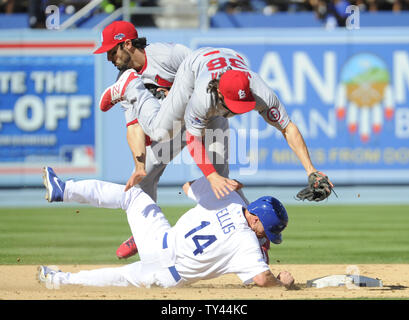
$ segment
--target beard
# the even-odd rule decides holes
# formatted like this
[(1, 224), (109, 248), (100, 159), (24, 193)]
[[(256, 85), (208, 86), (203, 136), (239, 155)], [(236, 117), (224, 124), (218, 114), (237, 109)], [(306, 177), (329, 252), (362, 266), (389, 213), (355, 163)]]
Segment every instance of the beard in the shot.
[(119, 63), (116, 66), (119, 71), (124, 71), (130, 68), (129, 66), (130, 60), (131, 62), (131, 57), (129, 53), (124, 50), (123, 51), (123, 61)]

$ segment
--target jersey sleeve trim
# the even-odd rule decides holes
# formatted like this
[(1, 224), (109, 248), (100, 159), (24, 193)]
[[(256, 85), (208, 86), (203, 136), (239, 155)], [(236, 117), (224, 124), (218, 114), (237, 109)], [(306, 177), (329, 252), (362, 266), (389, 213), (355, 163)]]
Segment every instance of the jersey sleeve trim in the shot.
[(148, 61), (146, 53), (146, 50), (144, 50), (145, 63), (144, 64), (141, 70), (139, 71), (138, 72), (139, 76), (140, 74), (141, 76), (146, 69), (148, 65)]
[(138, 123), (138, 119), (136, 119), (126, 124), (127, 127), (134, 124)]

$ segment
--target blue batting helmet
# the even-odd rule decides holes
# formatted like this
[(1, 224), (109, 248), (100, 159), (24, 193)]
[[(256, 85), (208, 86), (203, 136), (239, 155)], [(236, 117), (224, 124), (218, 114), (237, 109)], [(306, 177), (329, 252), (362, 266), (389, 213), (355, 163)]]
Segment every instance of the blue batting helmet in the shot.
[(263, 226), (268, 239), (272, 242), (279, 245), (282, 241), (281, 233), (286, 227), (288, 223), (288, 216), (286, 210), (281, 202), (277, 199), (273, 197), (269, 196), (265, 196), (258, 199), (251, 203), (247, 206), (247, 210), (251, 213), (257, 216), (260, 220)]

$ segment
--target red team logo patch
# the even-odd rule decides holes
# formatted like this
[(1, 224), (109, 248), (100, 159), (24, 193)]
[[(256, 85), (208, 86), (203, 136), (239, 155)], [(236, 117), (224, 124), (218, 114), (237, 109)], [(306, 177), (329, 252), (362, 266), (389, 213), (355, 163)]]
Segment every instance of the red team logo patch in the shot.
[(280, 118), (280, 113), (277, 107), (272, 107), (268, 110), (267, 115), (268, 119), (273, 122), (277, 122)]

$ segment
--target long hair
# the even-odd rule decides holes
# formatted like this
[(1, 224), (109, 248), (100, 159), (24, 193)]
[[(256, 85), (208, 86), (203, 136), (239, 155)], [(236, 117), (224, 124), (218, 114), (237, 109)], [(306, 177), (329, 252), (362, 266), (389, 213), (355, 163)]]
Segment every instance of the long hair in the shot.
[(220, 98), (218, 92), (219, 82), (219, 78), (216, 78), (209, 81), (207, 88), (207, 94), (208, 92), (211, 96), (211, 105), (215, 107), (216, 106), (217, 106), (220, 100)]
[(221, 71), (217, 77), (209, 81), (207, 88), (207, 93), (210, 93), (211, 97), (212, 106), (216, 107), (219, 103), (220, 101), (224, 106), (225, 104), (223, 97), (219, 97), (218, 89), (219, 87), (219, 82), (221, 77), (223, 73), (229, 70), (232, 70), (231, 66), (226, 67), (222, 72)]

